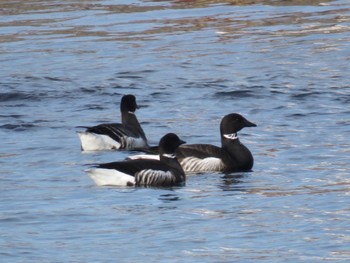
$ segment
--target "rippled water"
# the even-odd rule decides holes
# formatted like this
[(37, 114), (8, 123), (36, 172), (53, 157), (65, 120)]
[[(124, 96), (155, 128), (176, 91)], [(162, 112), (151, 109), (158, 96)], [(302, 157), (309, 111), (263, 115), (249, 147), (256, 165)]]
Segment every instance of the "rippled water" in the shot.
[[(0, 108), (0, 223), (0, 259), (4, 262), (200, 262), (304, 262), (348, 262), (350, 258), (350, 178), (350, 108), (349, 66), (350, 62), (350, 3), (345, 1), (121, 1), (52, 1), (0, 1)], [(130, 152), (81, 153), (75, 126), (119, 121), (119, 103), (121, 94), (135, 93), (141, 106), (138, 116), (150, 141), (154, 144), (167, 132), (175, 132), (188, 142), (220, 143), (218, 127), (221, 117), (228, 113), (239, 112), (259, 126), (241, 131), (240, 138), (251, 150), (255, 158), (254, 172), (249, 173), (227, 174), (205, 174), (189, 177), (184, 187), (168, 189), (96, 187), (83, 171), (87, 164), (124, 159)]]

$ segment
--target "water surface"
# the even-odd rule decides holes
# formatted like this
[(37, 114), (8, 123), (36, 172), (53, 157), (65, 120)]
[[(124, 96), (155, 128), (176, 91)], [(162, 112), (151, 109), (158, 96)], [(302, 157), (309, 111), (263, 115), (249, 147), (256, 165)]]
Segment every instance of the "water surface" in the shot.
[[(350, 258), (349, 154), (350, 118), (350, 89), (348, 77), (350, 61), (350, 4), (346, 1), (125, 1), (119, 4), (114, 1), (33, 1), (0, 1), (0, 109), (0, 134), (2, 138), (0, 153), (0, 259), (5, 262), (145, 262), (258, 262), (348, 262)], [(254, 171), (247, 173), (221, 174), (203, 174), (187, 178), (186, 186), (168, 189), (97, 187), (84, 172), (90, 163), (123, 160), (130, 152), (81, 153), (75, 126), (119, 121), (119, 102), (122, 94), (135, 94), (141, 107), (137, 114), (151, 143), (156, 144), (161, 136), (168, 132), (175, 132), (189, 143), (208, 143), (220, 145), (219, 122), (226, 113), (238, 112), (259, 126), (240, 131), (240, 139), (253, 153), (255, 160)]]

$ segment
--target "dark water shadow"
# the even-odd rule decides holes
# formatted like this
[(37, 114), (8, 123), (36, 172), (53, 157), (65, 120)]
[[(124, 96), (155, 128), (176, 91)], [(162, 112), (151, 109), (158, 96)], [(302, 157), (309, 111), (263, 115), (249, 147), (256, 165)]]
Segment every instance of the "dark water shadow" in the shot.
[(38, 128), (41, 126), (31, 123), (26, 123), (22, 122), (20, 123), (15, 123), (17, 124), (9, 123), (2, 125), (0, 125), (0, 130), (7, 130), (16, 132), (21, 131), (19, 132), (26, 131)]
[(245, 180), (243, 179), (246, 179), (248, 175), (245, 173), (227, 173), (229, 174), (224, 174), (221, 178), (221, 180), (218, 186), (221, 190), (226, 191), (246, 191), (247, 189), (246, 185), (245, 184)]
[(158, 199), (165, 203), (172, 203), (172, 202), (181, 200), (181, 199), (176, 193), (173, 193), (169, 194), (164, 194), (160, 195)]

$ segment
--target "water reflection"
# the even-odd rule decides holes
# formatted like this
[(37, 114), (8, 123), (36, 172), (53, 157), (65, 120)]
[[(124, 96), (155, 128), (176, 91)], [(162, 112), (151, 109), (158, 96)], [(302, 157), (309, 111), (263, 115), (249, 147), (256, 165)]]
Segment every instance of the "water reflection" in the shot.
[(243, 173), (233, 173), (229, 174), (225, 174), (225, 175), (221, 177), (221, 181), (219, 185), (218, 186), (221, 190), (226, 191), (243, 191), (247, 190), (244, 188), (246, 188), (243, 184), (245, 183), (243, 179), (250, 175)]
[(102, 10), (117, 13), (129, 13), (146, 12), (155, 10), (159, 10), (175, 8), (195, 8), (206, 7), (214, 4), (233, 5), (237, 6), (244, 5), (254, 5), (258, 4), (276, 6), (295, 6), (306, 5), (310, 6), (325, 5), (332, 1), (326, 0), (291, 0), (287, 1), (265, 0), (175, 0), (171, 1), (157, 0), (148, 0), (140, 1), (140, 4), (136, 4), (135, 1), (125, 4), (110, 4), (110, 2), (92, 0), (78, 1), (70, 0), (72, 1), (56, 2), (52, 4), (44, 0), (30, 0), (32, 1), (20, 2), (0, 1), (0, 8), (5, 15), (13, 15), (25, 13), (40, 14), (44, 12), (47, 13), (60, 11), (61, 12), (68, 12), (78, 10)]
[(170, 203), (172, 202), (181, 200), (179, 196), (175, 193), (171, 194), (164, 194), (160, 195), (159, 200), (160, 200), (165, 203)]
[[(278, 36), (299, 36), (322, 33), (328, 34), (348, 32), (350, 28), (346, 25), (348, 9), (341, 6), (337, 9), (324, 7), (318, 12), (302, 12), (291, 10), (276, 10), (270, 11), (265, 14), (258, 10), (252, 9), (244, 15), (237, 14), (236, 10), (223, 7), (218, 7), (209, 12), (207, 10), (200, 16), (180, 16), (176, 9), (186, 9), (204, 7), (212, 4), (233, 5), (250, 5), (259, 4), (283, 6), (288, 5), (325, 5), (325, 1), (307, 1), (303, 0), (287, 1), (256, 1), (252, 0), (228, 1), (221, 0), (195, 1), (170, 1), (168, 6), (165, 1), (143, 1), (140, 6), (133, 3), (121, 5), (113, 5), (100, 1), (69, 1), (64, 3), (52, 5), (44, 1), (29, 1), (25, 4), (7, 3), (0, 2), (0, 9), (4, 15), (0, 26), (8, 28), (2, 37), (1, 42), (11, 42), (25, 40), (29, 37), (49, 36), (63, 38), (82, 38), (94, 37), (98, 40), (139, 41), (160, 39), (160, 34), (176, 34), (200, 31), (207, 28), (215, 30), (219, 41), (225, 41), (246, 35), (248, 30), (254, 30), (254, 34)], [(165, 8), (169, 13), (166, 17), (158, 16)], [(131, 20), (130, 16), (139, 12), (139, 19)], [(14, 15), (27, 14), (27, 16), (14, 20)], [(62, 11), (67, 14), (65, 16), (59, 15)]]
[(178, 205), (176, 202), (181, 200), (181, 199), (178, 194), (174, 192), (174, 193), (161, 194), (158, 198), (159, 202), (160, 200), (162, 204), (158, 205), (158, 209), (164, 211), (169, 211), (178, 209)]
[[(326, 1), (318, 0), (292, 0), (286, 1), (266, 0), (175, 0), (171, 1), (168, 1), (174, 5), (183, 6), (194, 8), (202, 7), (206, 7), (210, 5), (216, 4), (237, 5), (237, 6), (242, 5), (251, 5), (260, 4), (278, 6), (282, 6), (305, 5), (326, 5), (324, 4), (331, 1), (329, 0), (324, 0)], [(162, 0), (154, 0), (152, 1), (148, 1), (151, 2), (165, 2)]]

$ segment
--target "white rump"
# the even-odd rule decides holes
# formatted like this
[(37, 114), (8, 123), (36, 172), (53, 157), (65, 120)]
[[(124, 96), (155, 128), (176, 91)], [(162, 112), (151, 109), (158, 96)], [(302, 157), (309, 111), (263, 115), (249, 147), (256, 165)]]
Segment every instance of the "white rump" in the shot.
[(94, 168), (92, 169), (86, 170), (86, 171), (95, 183), (96, 185), (101, 186), (126, 186), (131, 183), (135, 185), (135, 178), (132, 176), (121, 172), (114, 169)]
[(159, 160), (159, 155), (155, 155), (143, 154), (139, 154), (141, 155), (136, 155), (128, 156), (127, 159), (130, 160), (146, 159)]
[(82, 150), (85, 151), (91, 151), (106, 150), (119, 149), (121, 145), (110, 137), (106, 135), (97, 134), (93, 133), (85, 132), (77, 132), (79, 136), (81, 142)]

